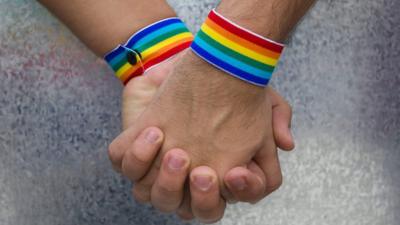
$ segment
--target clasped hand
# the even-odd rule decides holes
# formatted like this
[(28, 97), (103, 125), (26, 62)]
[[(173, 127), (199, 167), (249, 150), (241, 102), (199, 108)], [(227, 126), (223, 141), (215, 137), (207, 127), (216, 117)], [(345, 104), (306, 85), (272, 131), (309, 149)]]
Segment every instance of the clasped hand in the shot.
[(188, 50), (152, 69), (143, 76), (131, 80), (125, 88), (123, 96), (123, 131), (109, 146), (109, 155), (115, 169), (121, 172), (134, 183), (133, 194), (139, 202), (150, 202), (156, 208), (164, 212), (176, 212), (182, 219), (191, 219), (195, 217), (206, 223), (214, 222), (222, 218), (225, 208), (225, 201), (232, 202), (240, 201), (254, 203), (260, 200), (278, 188), (283, 181), (278, 158), (277, 147), (290, 151), (294, 146), (290, 131), (291, 109), (284, 99), (269, 87), (265, 89), (248, 84), (224, 73), (208, 64)]

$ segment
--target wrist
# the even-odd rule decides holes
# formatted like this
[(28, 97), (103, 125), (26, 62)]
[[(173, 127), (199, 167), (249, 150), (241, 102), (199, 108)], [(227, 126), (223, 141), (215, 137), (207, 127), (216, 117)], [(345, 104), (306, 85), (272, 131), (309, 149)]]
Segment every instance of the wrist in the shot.
[(259, 15), (256, 13), (251, 13), (255, 11), (251, 9), (252, 7), (247, 6), (248, 9), (244, 10), (243, 9), (233, 10), (229, 10), (225, 7), (221, 7), (217, 8), (217, 12), (218, 12), (225, 17), (230, 20), (245, 28), (262, 36), (278, 42), (284, 42), (287, 36), (291, 29), (286, 25), (282, 26), (281, 22), (275, 17), (271, 17), (265, 16), (273, 13), (271, 7), (264, 6), (265, 9), (263, 14)]
[(206, 62), (191, 51), (187, 50), (182, 57), (181, 61), (175, 66), (173, 75), (168, 79), (168, 83), (173, 84), (178, 102), (179, 101), (192, 101), (200, 104), (218, 106), (225, 106), (231, 103), (239, 102), (243, 103), (256, 101), (264, 97), (264, 88), (247, 83), (230, 75)]
[(219, 69), (239, 79), (257, 86), (265, 87), (271, 78), (284, 46), (278, 43), (253, 32), (243, 27), (228, 19), (214, 10), (212, 10), (198, 32), (191, 46), (191, 50), (197, 55), (205, 61)]
[(141, 75), (153, 67), (189, 47), (194, 37), (179, 18), (173, 17), (161, 20), (146, 26), (135, 33), (123, 44), (121, 44), (105, 55), (104, 58), (113, 70), (118, 78), (125, 84), (131, 79)]
[(316, 0), (284, 0), (248, 0), (244, 1), (240, 0), (222, 0), (221, 4), (218, 6), (217, 10), (220, 14), (239, 25), (265, 37), (278, 42), (284, 42), (297, 23), (301, 18), (313, 4)]

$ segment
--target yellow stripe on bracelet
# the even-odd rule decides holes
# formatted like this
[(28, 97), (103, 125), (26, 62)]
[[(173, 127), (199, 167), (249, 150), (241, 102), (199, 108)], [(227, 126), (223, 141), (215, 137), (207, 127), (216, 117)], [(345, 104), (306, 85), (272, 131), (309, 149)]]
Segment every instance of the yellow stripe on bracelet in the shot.
[(270, 57), (267, 57), (263, 55), (244, 47), (222, 36), (210, 28), (207, 24), (203, 24), (201, 28), (202, 31), (224, 46), (233, 50), (237, 52), (262, 63), (265, 63), (274, 66), (277, 64), (278, 60)]
[(230, 39), (233, 42), (235, 42), (249, 49), (259, 53), (267, 57), (270, 57), (274, 59), (279, 59), (280, 55), (280, 53), (264, 48), (254, 43), (249, 41), (242, 37), (230, 31), (225, 29), (215, 22), (209, 18), (207, 18), (205, 22), (208, 26), (209, 28), (213, 29), (213, 30), (226, 38)]
[(175, 42), (180, 42), (185, 39), (189, 39), (187, 38), (193, 39), (193, 34), (189, 32), (185, 32), (187, 33), (182, 33), (174, 36), (163, 41), (145, 50), (141, 53), (142, 57), (145, 58), (150, 57), (148, 56), (152, 54), (157, 51)]
[(273, 73), (278, 62), (278, 59), (284, 47), (285, 46), (269, 39), (261, 36), (242, 27), (219, 14), (214, 10), (212, 10), (203, 24), (200, 29), (191, 45), (192, 51), (207, 62), (235, 77), (255, 85), (265, 87), (268, 83)]
[[(179, 44), (186, 41), (190, 41), (193, 40), (193, 35), (189, 32), (185, 32), (187, 33), (182, 33), (174, 36), (163, 41), (145, 50), (141, 53), (142, 58), (146, 59), (148, 60), (153, 58), (152, 55), (163, 50), (163, 48), (169, 47), (170, 45), (175, 43)], [(115, 72), (117, 77), (120, 78), (129, 70), (133, 70), (132, 68), (138, 69), (141, 65), (140, 64), (136, 64), (136, 65), (132, 67), (132, 65), (128, 62)], [(142, 62), (145, 63), (145, 61)]]
[(133, 71), (140, 68), (142, 66), (141, 62), (139, 65), (139, 63), (134, 65), (129, 64), (131, 63), (127, 63), (125, 64), (119, 69), (115, 72), (116, 76), (119, 78), (125, 74), (123, 73), (125, 73), (129, 70), (133, 70)]
[(188, 48), (193, 40), (193, 36), (182, 21), (176, 17), (171, 18), (167, 18), (154, 23), (140, 30), (133, 35), (129, 39), (124, 45), (120, 45), (103, 57), (114, 71), (117, 77), (125, 84), (131, 79), (141, 75), (154, 66)]

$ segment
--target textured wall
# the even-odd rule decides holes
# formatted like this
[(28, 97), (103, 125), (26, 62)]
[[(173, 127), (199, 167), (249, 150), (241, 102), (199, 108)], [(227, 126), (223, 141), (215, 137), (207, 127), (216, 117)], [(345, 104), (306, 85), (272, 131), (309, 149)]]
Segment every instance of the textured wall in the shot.
[[(293, 105), (295, 115), (293, 124), (297, 145), (297, 151), (280, 154), (285, 180), (281, 189), (255, 206), (243, 204), (230, 206), (220, 224), (282, 225), (347, 224), (355, 225), (374, 224), (396, 225), (400, 224), (400, 40), (400, 0), (321, 0), (299, 27), (291, 40), (273, 84)], [(106, 154), (107, 144), (120, 132), (119, 101), (122, 86), (105, 65), (91, 53), (61, 24), (33, 0), (0, 0), (0, 225), (73, 225), (182, 224), (173, 216), (160, 214), (150, 207), (136, 204), (129, 195), (130, 184), (111, 170)], [(218, 1), (169, 0), (194, 32), (198, 29), (201, 19)]]

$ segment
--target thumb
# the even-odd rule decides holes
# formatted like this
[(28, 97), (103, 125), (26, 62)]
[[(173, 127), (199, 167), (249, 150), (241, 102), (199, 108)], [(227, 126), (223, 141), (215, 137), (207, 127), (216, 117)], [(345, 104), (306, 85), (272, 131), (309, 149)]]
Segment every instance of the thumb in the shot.
[(269, 87), (267, 89), (267, 95), (271, 96), (272, 108), (272, 119), (273, 117), (272, 123), (274, 136), (276, 144), (280, 149), (289, 151), (294, 149), (294, 142), (293, 137), (290, 130), (292, 115), (292, 111), (291, 107), (283, 97), (279, 95), (276, 91)]
[(130, 80), (126, 85), (123, 92), (122, 97), (122, 125), (124, 129), (133, 125), (137, 119), (150, 103), (157, 91), (160, 86), (172, 71), (177, 60), (179, 60), (181, 54), (180, 54), (172, 58), (163, 62), (152, 68), (143, 75)]
[(167, 77), (171, 74), (174, 67), (179, 60), (182, 56), (182, 52), (178, 54), (157, 65), (152, 68), (149, 69), (143, 77), (146, 83), (150, 83), (148, 84), (154, 86), (159, 87)]
[(175, 56), (151, 68), (143, 75), (130, 80), (126, 85), (123, 92), (122, 111), (122, 116), (123, 130), (130, 126), (134, 124), (136, 120), (146, 108), (150, 103), (160, 86), (173, 71), (172, 71), (178, 61), (182, 56), (183, 51)]

